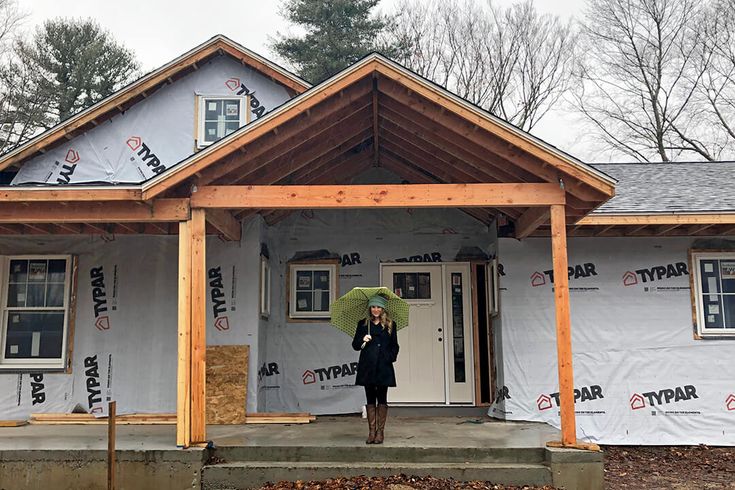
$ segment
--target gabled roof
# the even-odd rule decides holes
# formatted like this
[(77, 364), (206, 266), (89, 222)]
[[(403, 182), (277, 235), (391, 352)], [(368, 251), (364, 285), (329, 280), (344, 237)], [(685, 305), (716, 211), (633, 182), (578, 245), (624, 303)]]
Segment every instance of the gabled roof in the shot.
[[(395, 91), (405, 90), (417, 96), (416, 100), (403, 104), (415, 107), (423, 103), (435, 106), (470, 125), (474, 130), (463, 128), (446, 128), (448, 133), (454, 129), (458, 136), (473, 140), (472, 131), (478, 130), (494, 138), (492, 155), (498, 171), (506, 164), (524, 166), (524, 171), (543, 181), (563, 183), (570, 192), (588, 196), (595, 195), (596, 204), (583, 206), (590, 210), (614, 195), (614, 179), (510, 124), (500, 119), (377, 53), (373, 53), (288, 102), (257, 121), (244, 127), (143, 184), (144, 199), (152, 198), (173, 187), (195, 174), (218, 162), (244, 151), (249, 143), (279, 132), (280, 126), (294, 121), (329, 99), (344, 98), (344, 94), (361, 84), (373, 84), (372, 90), (368, 87), (367, 93), (375, 93), (375, 97), (387, 97), (379, 83), (383, 83)], [(377, 108), (375, 107), (370, 128), (374, 134), (379, 129)], [(357, 95), (349, 103), (356, 103)], [(305, 118), (301, 124), (310, 124)]]
[(0, 170), (18, 164), (23, 160), (69, 139), (126, 110), (159, 89), (197, 69), (198, 65), (219, 54), (227, 54), (284, 86), (293, 95), (301, 93), (309, 88), (310, 84), (274, 63), (222, 35), (217, 35), (159, 68), (135, 81), (81, 112), (71, 117), (0, 157)]
[(616, 163), (592, 164), (595, 168), (617, 179), (616, 196), (593, 212), (594, 215), (609, 214), (699, 213), (712, 212), (735, 212), (735, 161), (721, 162), (678, 162), (656, 163)]

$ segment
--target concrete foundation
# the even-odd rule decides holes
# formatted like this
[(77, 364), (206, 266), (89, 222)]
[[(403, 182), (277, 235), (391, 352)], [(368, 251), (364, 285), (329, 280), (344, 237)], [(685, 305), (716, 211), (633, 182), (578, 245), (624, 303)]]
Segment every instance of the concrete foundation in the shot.
[[(367, 422), (356, 416), (325, 416), (310, 424), (208, 426), (208, 434), (216, 448), (179, 450), (175, 446), (175, 426), (118, 426), (117, 431), (118, 489), (235, 489), (256, 488), (266, 481), (289, 480), (315, 480), (340, 476), (386, 476), (401, 473), (422, 476), (449, 477), (459, 480), (482, 480), (506, 484), (550, 484), (570, 490), (597, 490), (603, 487), (602, 453), (544, 447), (546, 442), (560, 437), (558, 430), (544, 424), (499, 422), (483, 417), (390, 417), (386, 426), (386, 439), (384, 445), (364, 445)], [(0, 490), (53, 489), (97, 489), (106, 487), (106, 426), (72, 426), (32, 425), (23, 427), (0, 429)]]

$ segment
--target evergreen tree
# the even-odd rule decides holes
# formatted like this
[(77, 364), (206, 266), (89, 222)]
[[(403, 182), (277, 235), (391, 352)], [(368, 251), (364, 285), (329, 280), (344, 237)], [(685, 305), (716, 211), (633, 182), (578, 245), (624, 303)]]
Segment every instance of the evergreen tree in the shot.
[(276, 53), (292, 64), (303, 78), (314, 83), (319, 82), (338, 72), (372, 51), (380, 51), (389, 56), (393, 55), (394, 47), (380, 44), (379, 37), (390, 21), (387, 17), (372, 14), (372, 10), (376, 7), (380, 0), (285, 0), (282, 16), (306, 32), (303, 36), (289, 36), (279, 35), (279, 39), (273, 41), (271, 47)]

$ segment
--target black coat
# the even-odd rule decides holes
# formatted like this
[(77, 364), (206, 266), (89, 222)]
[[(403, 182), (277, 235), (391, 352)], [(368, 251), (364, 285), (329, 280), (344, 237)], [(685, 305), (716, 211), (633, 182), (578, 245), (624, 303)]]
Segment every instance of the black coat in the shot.
[[(379, 324), (373, 324), (362, 319), (358, 324), (352, 344), (353, 349), (360, 352), (359, 360), (356, 377), (356, 385), (374, 385), (396, 387), (396, 382), (393, 364), (397, 358), (399, 350), (395, 321), (390, 333)], [(363, 338), (368, 333), (372, 336), (372, 340), (368, 342), (362, 350)]]

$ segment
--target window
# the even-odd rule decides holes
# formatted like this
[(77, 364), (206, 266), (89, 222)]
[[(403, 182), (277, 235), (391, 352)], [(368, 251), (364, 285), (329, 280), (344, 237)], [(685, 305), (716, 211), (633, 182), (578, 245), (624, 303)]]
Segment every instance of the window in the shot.
[(431, 289), (430, 274), (421, 272), (415, 273), (409, 272), (393, 273), (393, 290), (396, 295), (404, 299), (432, 299)]
[(336, 264), (289, 264), (290, 283), (289, 298), (289, 318), (328, 318), (330, 314), (330, 305), (336, 298), (336, 290), (337, 286), (336, 277)]
[(198, 116), (199, 120), (198, 137), (197, 143), (199, 148), (205, 147), (222, 138), (234, 132), (248, 122), (247, 97), (211, 97), (201, 96), (199, 99), (199, 111)]
[(0, 278), (2, 278), (2, 327), (0, 361), (0, 368), (11, 369), (64, 368), (65, 363), (69, 317), (71, 262), (71, 256), (17, 256), (15, 257), (0, 257)]
[(694, 284), (695, 298), (694, 303), (698, 333), (703, 336), (714, 336), (735, 335), (735, 252), (726, 253), (700, 252), (692, 252), (692, 280)]
[(270, 265), (268, 261), (268, 257), (261, 255), (260, 260), (261, 265), (260, 270), (260, 316), (265, 319), (269, 318), (270, 314), (270, 304), (271, 272)]

